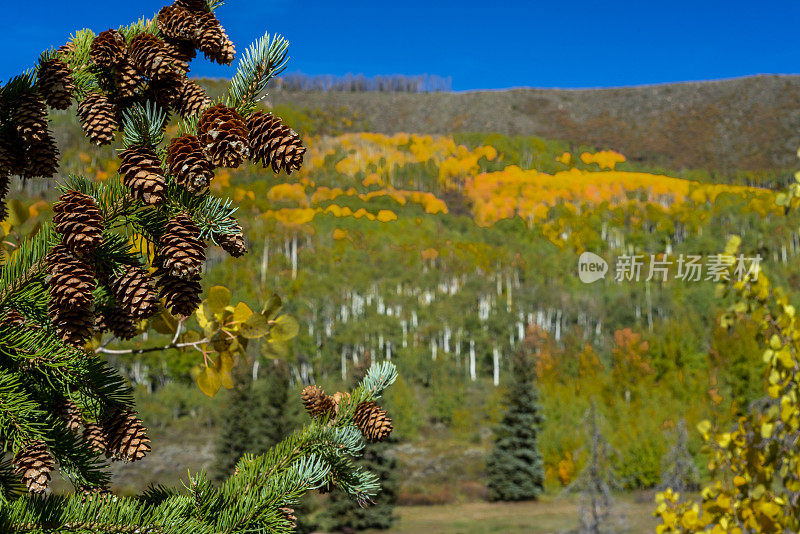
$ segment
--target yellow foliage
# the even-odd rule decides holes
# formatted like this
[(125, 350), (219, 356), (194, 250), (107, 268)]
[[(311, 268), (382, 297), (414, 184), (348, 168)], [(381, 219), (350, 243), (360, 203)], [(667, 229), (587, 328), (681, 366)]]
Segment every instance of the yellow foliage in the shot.
[(586, 165), (595, 163), (602, 169), (614, 170), (617, 163), (621, 163), (626, 161), (626, 159), (622, 154), (609, 150), (605, 150), (592, 154), (588, 152), (581, 153), (581, 159)]

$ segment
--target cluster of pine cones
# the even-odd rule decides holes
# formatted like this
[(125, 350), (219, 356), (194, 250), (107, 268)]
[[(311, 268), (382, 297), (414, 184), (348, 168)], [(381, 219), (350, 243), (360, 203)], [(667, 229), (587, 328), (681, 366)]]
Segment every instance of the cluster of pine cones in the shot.
[[(62, 241), (53, 248), (46, 258), (50, 297), (49, 314), (57, 333), (64, 342), (80, 348), (94, 332), (110, 331), (122, 339), (129, 339), (136, 335), (135, 321), (151, 317), (158, 311), (159, 299), (164, 299), (165, 306), (174, 314), (189, 316), (196, 310), (201, 300), (200, 274), (205, 257), (205, 244), (200, 238), (200, 229), (186, 213), (179, 213), (169, 220), (159, 242), (154, 262), (155, 271), (154, 276), (140, 266), (126, 266), (125, 270), (117, 273), (98, 272), (102, 267), (95, 259), (94, 251), (103, 243), (103, 217), (93, 198), (76, 191), (66, 191), (54, 206), (54, 223)], [(95, 310), (93, 293), (99, 281), (114, 298), (114, 305)]]
[[(128, 410), (119, 410), (105, 417), (99, 423), (87, 422), (82, 416), (76, 404), (70, 400), (63, 400), (56, 410), (58, 416), (70, 431), (77, 433), (81, 432), (88, 445), (95, 451), (115, 460), (134, 461), (141, 459), (150, 451), (149, 438), (145, 435), (146, 429), (135, 412)], [(50, 474), (55, 468), (55, 462), (45, 442), (37, 440), (28, 444), (13, 457), (15, 472), (23, 481), (31, 493), (45, 493), (51, 478)], [(85, 493), (104, 493), (106, 488), (85, 488)]]
[[(353, 421), (365, 439), (370, 442), (382, 442), (389, 436), (393, 428), (391, 419), (387, 417), (387, 412), (373, 401), (359, 403), (355, 410)], [(342, 403), (348, 401), (350, 397), (349, 393), (338, 392), (332, 395), (327, 395), (321, 387), (314, 385), (309, 385), (302, 390), (302, 401), (307, 412), (313, 417), (326, 417), (335, 420), (339, 413), (339, 408)]]

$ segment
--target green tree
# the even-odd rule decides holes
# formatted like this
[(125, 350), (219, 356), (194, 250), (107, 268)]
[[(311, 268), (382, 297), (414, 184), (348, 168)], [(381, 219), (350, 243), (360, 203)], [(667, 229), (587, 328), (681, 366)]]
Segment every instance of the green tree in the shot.
[(518, 501), (535, 499), (543, 491), (544, 477), (543, 459), (538, 447), (538, 436), (543, 420), (538, 402), (535, 367), (531, 356), (526, 350), (521, 350), (516, 353), (512, 363), (512, 380), (507, 396), (507, 410), (495, 431), (495, 443), (487, 459), (488, 490), (490, 500)]

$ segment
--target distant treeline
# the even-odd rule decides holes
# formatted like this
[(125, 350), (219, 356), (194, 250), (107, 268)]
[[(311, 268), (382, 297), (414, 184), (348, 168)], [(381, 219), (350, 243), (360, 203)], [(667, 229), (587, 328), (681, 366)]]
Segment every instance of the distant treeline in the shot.
[(354, 92), (403, 92), (410, 93), (443, 92), (452, 90), (452, 78), (433, 75), (380, 75), (369, 77), (359, 74), (355, 75), (349, 73), (343, 76), (329, 75), (309, 75), (301, 73), (291, 73), (283, 76), (275, 81), (275, 87), (288, 91)]

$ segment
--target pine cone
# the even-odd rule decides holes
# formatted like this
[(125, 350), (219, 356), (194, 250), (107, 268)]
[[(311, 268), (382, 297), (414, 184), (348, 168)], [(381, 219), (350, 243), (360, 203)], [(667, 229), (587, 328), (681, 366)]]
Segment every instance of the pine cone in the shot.
[(146, 430), (141, 420), (136, 417), (136, 412), (127, 410), (118, 412), (105, 420), (102, 425), (106, 433), (109, 453), (113, 458), (128, 461), (136, 461), (141, 459), (150, 451), (149, 438), (145, 435)]
[(223, 65), (230, 65), (235, 57), (235, 47), (220, 24), (213, 12), (204, 12), (196, 15), (196, 25), (197, 29), (195, 39), (196, 46), (209, 59)]
[(357, 406), (353, 420), (356, 426), (358, 427), (365, 439), (371, 442), (379, 442), (384, 440), (391, 432), (393, 428), (391, 419), (387, 417), (387, 412), (374, 402), (362, 402)]
[(26, 178), (42, 177), (47, 178), (54, 176), (57, 172), (59, 165), (59, 152), (55, 141), (48, 131), (45, 136), (40, 140), (31, 143), (28, 148), (25, 159), (25, 168), (22, 175)]
[(180, 104), (181, 93), (185, 77), (180, 75), (171, 74), (157, 79), (151, 80), (147, 92), (147, 98), (156, 102), (163, 108), (176, 107)]
[(174, 315), (190, 316), (196, 311), (201, 302), (200, 294), (202, 290), (199, 277), (187, 280), (187, 279), (170, 276), (164, 269), (158, 269), (156, 273), (158, 276), (158, 285), (160, 288), (160, 297), (164, 299), (165, 307)]
[(7, 326), (17, 327), (21, 327), (26, 324), (26, 320), (24, 316), (16, 309), (10, 308), (5, 313), (5, 314), (0, 321), (0, 325)]
[(16, 475), (21, 477), (23, 482), (25, 483), (30, 493), (40, 494), (45, 492), (51, 478), (49, 473), (55, 469), (55, 463), (47, 448), (45, 442), (38, 440), (29, 444), (23, 449), (16, 454), (13, 460)]
[(91, 422), (87, 422), (84, 429), (83, 436), (91, 448), (98, 453), (105, 453), (108, 449), (106, 435), (103, 429), (99, 424)]
[(188, 215), (182, 213), (177, 215), (168, 221), (164, 233), (160, 239), (156, 262), (159, 266), (164, 268), (170, 276), (188, 279), (192, 279), (200, 274), (205, 258), (205, 245), (200, 238), (200, 230), (194, 222)]
[(89, 93), (87, 97), (82, 101), (78, 107), (78, 112), (83, 130), (93, 143), (100, 145), (110, 144), (113, 139), (114, 133), (119, 127), (116, 105), (106, 95), (98, 93)]
[(326, 394), (323, 389), (316, 385), (309, 385), (304, 388), (301, 395), (303, 404), (308, 413), (313, 417), (320, 417), (333, 414), (335, 407), (332, 397)]
[(123, 177), (123, 184), (130, 190), (133, 197), (149, 205), (158, 205), (164, 200), (164, 192), (166, 188), (166, 183), (162, 173), (161, 164), (157, 156), (152, 149), (144, 147), (132, 147), (121, 152), (119, 156), (122, 161), (119, 170)]
[(248, 249), (242, 232), (240, 228), (238, 233), (220, 235), (216, 236), (216, 240), (221, 247), (229, 254), (233, 257), (240, 257), (247, 253)]
[(247, 141), (248, 131), (245, 122), (237, 111), (222, 104), (218, 104), (205, 110), (202, 114), (198, 124), (198, 132), (200, 141), (204, 146), (204, 150), (208, 158), (215, 167), (228, 167), (233, 168), (238, 167), (249, 154), (249, 150)]
[(103, 311), (103, 313), (107, 330), (110, 330), (113, 335), (120, 339), (126, 340), (133, 339), (138, 333), (133, 316), (125, 310), (118, 308), (110, 308)]
[(188, 62), (192, 60), (196, 57), (196, 49), (192, 40), (171, 39), (165, 36), (164, 42), (164, 46), (168, 55), (176, 61), (186, 65), (187, 73), (188, 71)]
[(73, 93), (75, 89), (75, 84), (69, 67), (61, 60), (57, 58), (52, 58), (40, 64), (38, 71), (37, 78), (37, 89), (43, 96), (48, 106), (52, 108), (62, 110), (66, 109), (70, 106)]
[(16, 175), (21, 175), (25, 170), (26, 163), (25, 152), (25, 146), (20, 138), (9, 131), (0, 132), (0, 174), (5, 175), (11, 174)]
[(172, 139), (167, 150), (167, 162), (169, 169), (177, 184), (194, 193), (201, 191), (208, 187), (210, 182), (214, 175), (213, 170), (206, 157), (199, 139), (193, 135), (186, 134)]
[(248, 116), (247, 123), (249, 134), (248, 140), (250, 149), (251, 159), (256, 163), (260, 162), (264, 168), (270, 165), (276, 174), (283, 168), (290, 175), (292, 171), (300, 169), (306, 149), (302, 144), (298, 134), (283, 124), (281, 120), (270, 113), (265, 114), (261, 111), (257, 111)]
[(142, 33), (133, 38), (128, 46), (129, 56), (135, 68), (144, 75), (150, 78), (156, 79), (166, 77), (177, 74), (186, 74), (178, 69), (173, 59), (168, 53), (161, 39), (151, 34), (146, 33)]
[(196, 114), (210, 107), (212, 102), (205, 92), (195, 81), (184, 78), (180, 91), (173, 106), (180, 115), (184, 117), (188, 117)]
[(20, 138), (29, 143), (41, 141), (48, 136), (48, 129), (47, 110), (45, 104), (37, 94), (31, 91), (26, 91), (18, 96), (15, 101), (11, 111), (11, 119)]
[(93, 63), (103, 67), (110, 67), (118, 65), (125, 60), (126, 54), (126, 45), (124, 36), (118, 31), (113, 29), (109, 29), (98, 34), (93, 41), (90, 47), (90, 58)]
[(190, 40), (194, 38), (197, 28), (195, 21), (195, 15), (188, 10), (179, 5), (173, 4), (162, 8), (157, 15), (157, 22), (160, 30), (163, 35), (169, 38), (177, 40)]
[(142, 319), (152, 317), (158, 310), (159, 302), (150, 276), (143, 268), (136, 266), (129, 266), (123, 273), (114, 280), (112, 289), (117, 302), (136, 319)]
[(59, 405), (57, 413), (59, 418), (64, 422), (66, 426), (70, 431), (79, 432), (84, 423), (84, 421), (79, 409), (75, 402), (70, 399), (64, 399)]
[(53, 222), (58, 232), (62, 234), (62, 241), (72, 253), (79, 255), (91, 253), (96, 247), (102, 243), (102, 234), (104, 223), (103, 217), (99, 208), (92, 197), (75, 191), (68, 191), (59, 197), (59, 202), (53, 206), (54, 215)]
[(106, 318), (107, 309), (100, 309), (95, 311), (94, 322), (93, 330), (95, 334), (102, 334), (110, 330)]
[(47, 257), (50, 277), (48, 283), (50, 290), (51, 304), (55, 304), (59, 309), (84, 310), (91, 306), (93, 299), (92, 293), (96, 286), (93, 268), (90, 264), (68, 252), (65, 245), (56, 245)]
[(181, 7), (195, 13), (199, 13), (208, 12), (209, 10), (208, 4), (207, 0), (175, 0), (174, 5)]
[(279, 510), (285, 519), (289, 524), (292, 530), (296, 529), (297, 525), (297, 519), (294, 513), (294, 509), (291, 507), (285, 506), (287, 507), (280, 507)]
[(118, 64), (114, 70), (114, 78), (117, 90), (121, 98), (130, 98), (135, 96), (141, 87), (142, 79), (135, 67), (134, 67), (127, 58)]

